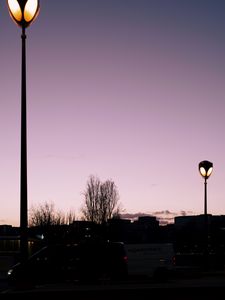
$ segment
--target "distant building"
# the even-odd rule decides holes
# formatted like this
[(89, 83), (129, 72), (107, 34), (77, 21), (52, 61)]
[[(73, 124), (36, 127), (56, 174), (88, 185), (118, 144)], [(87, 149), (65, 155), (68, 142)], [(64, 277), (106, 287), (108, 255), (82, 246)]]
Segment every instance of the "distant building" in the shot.
[[(205, 215), (201, 214), (202, 215), (190, 216), (183, 216), (175, 217), (174, 229), (175, 233), (175, 239), (177, 250), (183, 252), (188, 251), (186, 252), (191, 252), (202, 251), (205, 242), (204, 238), (206, 233), (205, 230), (206, 230)], [(218, 248), (224, 247), (225, 243), (225, 216), (219, 215), (221, 216), (214, 216), (216, 215), (207, 214), (208, 219), (207, 228), (208, 240), (209, 248), (213, 251), (217, 251)]]

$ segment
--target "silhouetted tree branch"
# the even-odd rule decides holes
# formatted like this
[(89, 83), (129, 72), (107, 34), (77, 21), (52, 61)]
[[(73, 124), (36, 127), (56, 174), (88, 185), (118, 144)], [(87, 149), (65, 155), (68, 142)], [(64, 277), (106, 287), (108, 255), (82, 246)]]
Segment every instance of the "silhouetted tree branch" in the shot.
[(102, 183), (101, 182), (98, 177), (91, 175), (87, 183), (86, 189), (84, 193), (85, 201), (84, 205), (82, 209), (83, 217), (85, 220), (94, 222), (98, 224), (101, 224), (105, 222), (115, 216), (119, 216), (120, 208), (117, 204), (118, 204), (119, 196), (118, 190), (115, 184), (112, 180), (108, 180)]
[(74, 220), (75, 222), (75, 215), (76, 214), (71, 211), (67, 214), (66, 215), (60, 211), (56, 211), (53, 203), (51, 203), (45, 202), (44, 204), (40, 204), (36, 206), (32, 206), (29, 212), (29, 226), (32, 227), (36, 226), (43, 227), (48, 227), (54, 225), (58, 225), (71, 224)]

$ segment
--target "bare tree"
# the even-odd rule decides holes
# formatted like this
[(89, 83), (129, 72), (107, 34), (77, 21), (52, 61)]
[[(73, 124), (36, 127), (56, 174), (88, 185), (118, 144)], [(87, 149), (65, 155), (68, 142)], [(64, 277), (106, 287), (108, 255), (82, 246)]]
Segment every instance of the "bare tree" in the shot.
[(75, 213), (75, 212), (71, 210), (66, 214), (65, 219), (65, 224), (70, 225), (71, 224), (76, 220)]
[(54, 225), (61, 225), (65, 224), (69, 221), (73, 222), (71, 221), (74, 216), (71, 211), (67, 216), (60, 211), (56, 211), (53, 203), (51, 203), (45, 202), (44, 204), (40, 204), (36, 206), (32, 206), (29, 212), (29, 226), (32, 227), (34, 226), (47, 227)]
[(102, 183), (101, 182), (98, 177), (91, 175), (87, 183), (86, 189), (84, 193), (85, 201), (84, 205), (82, 209), (83, 216), (85, 220), (94, 222), (100, 224), (104, 223), (115, 215), (119, 215), (120, 207), (116, 204), (118, 204), (119, 196), (118, 190), (115, 184), (112, 180), (108, 180)]

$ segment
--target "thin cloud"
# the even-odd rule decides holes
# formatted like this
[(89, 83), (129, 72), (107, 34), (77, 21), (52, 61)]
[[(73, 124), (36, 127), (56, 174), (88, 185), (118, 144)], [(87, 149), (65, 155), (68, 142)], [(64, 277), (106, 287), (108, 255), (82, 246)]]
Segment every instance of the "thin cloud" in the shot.
[(0, 223), (5, 224), (6, 222), (6, 220), (4, 219), (0, 219)]
[(174, 212), (167, 210), (161, 210), (163, 211), (158, 211), (147, 213), (137, 212), (139, 213), (127, 213), (121, 214), (121, 218), (124, 219), (136, 220), (140, 217), (147, 216), (155, 216), (157, 220), (158, 220), (160, 225), (165, 225), (174, 223), (174, 218), (178, 216), (185, 216), (190, 215), (194, 215), (196, 214), (192, 211), (185, 211), (183, 210), (178, 212)]
[(121, 217), (121, 218), (126, 219), (130, 219), (132, 220), (140, 218), (138, 217), (148, 216), (152, 216), (151, 214), (143, 213), (140, 212), (136, 213), (124, 213), (120, 215)]

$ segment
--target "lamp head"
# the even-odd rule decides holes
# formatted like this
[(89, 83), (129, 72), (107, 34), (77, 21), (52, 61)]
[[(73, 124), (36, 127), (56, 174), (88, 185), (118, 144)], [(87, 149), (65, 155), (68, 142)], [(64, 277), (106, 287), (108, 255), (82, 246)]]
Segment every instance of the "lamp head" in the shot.
[(36, 18), (39, 12), (40, 8), (39, 0), (7, 0), (9, 12), (14, 22), (21, 27), (24, 28), (28, 27)]
[(213, 170), (213, 163), (206, 160), (199, 163), (199, 171), (202, 177), (206, 179), (208, 179), (211, 174)]

